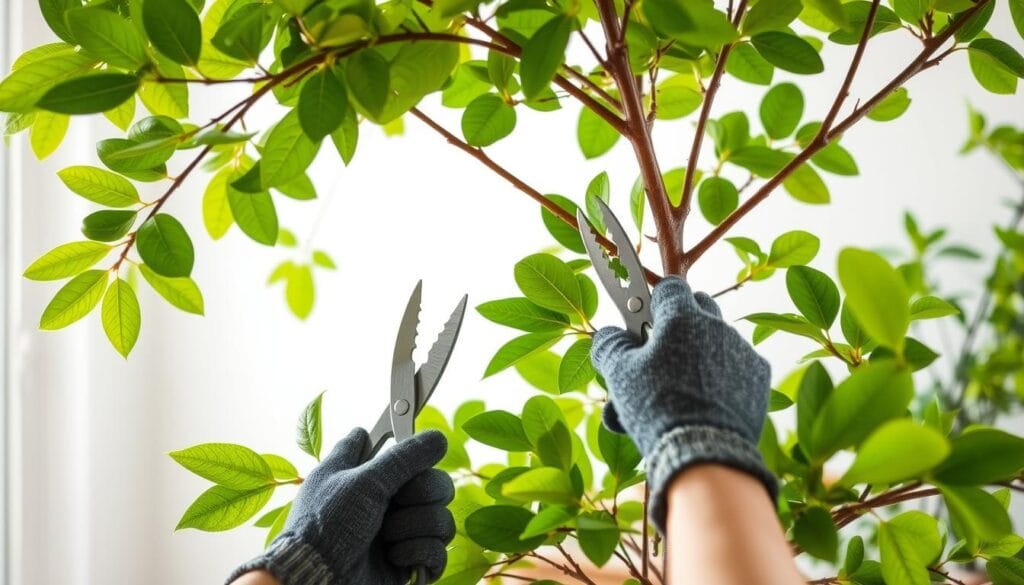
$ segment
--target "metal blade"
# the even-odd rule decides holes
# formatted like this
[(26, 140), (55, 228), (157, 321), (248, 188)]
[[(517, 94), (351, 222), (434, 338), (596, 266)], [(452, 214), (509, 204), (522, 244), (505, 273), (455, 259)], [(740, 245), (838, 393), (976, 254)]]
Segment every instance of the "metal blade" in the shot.
[(603, 200), (599, 198), (597, 202), (601, 210), (610, 239), (616, 244), (618, 257), (628, 274), (628, 282), (622, 303), (617, 303), (626, 322), (627, 329), (644, 339), (645, 329), (652, 321), (650, 306), (651, 297), (642, 265), (633, 245), (618, 219)]
[(609, 259), (604, 249), (597, 241), (595, 232), (581, 208), (577, 212), (577, 220), (584, 245), (601, 282), (615, 304), (619, 307), (624, 302), (626, 293), (614, 272), (609, 265)]
[(394, 436), (391, 415), (392, 410), (389, 405), (381, 414), (373, 428), (369, 432), (369, 439), (366, 450), (363, 455), (362, 461), (367, 461), (375, 456), (383, 446), (387, 440)]
[(415, 381), (415, 364), (413, 360), (413, 352), (415, 348), (421, 303), (422, 280), (416, 286), (407, 304), (395, 343), (392, 366), (391, 403), (390, 403), (392, 426), (396, 440), (403, 440), (411, 436), (414, 430), (415, 406), (418, 402)]
[(427, 404), (447, 365), (460, 332), (468, 300), (468, 295), (464, 295), (451, 314), (443, 329), (434, 343), (429, 350), (427, 360), (419, 369), (416, 374), (417, 399), (416, 408), (417, 414)]

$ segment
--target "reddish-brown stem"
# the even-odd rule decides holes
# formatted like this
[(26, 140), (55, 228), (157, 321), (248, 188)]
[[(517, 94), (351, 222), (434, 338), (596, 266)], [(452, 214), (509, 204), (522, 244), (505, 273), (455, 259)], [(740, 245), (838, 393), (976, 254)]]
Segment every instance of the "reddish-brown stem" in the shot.
[(666, 274), (678, 274), (683, 272), (684, 267), (682, 250), (676, 237), (671, 207), (645, 115), (642, 96), (635, 77), (631, 70), (628, 55), (628, 48), (625, 43), (615, 42), (622, 36), (620, 23), (613, 0), (597, 0), (596, 3), (605, 35), (608, 65), (619, 91), (626, 116), (626, 136), (632, 144), (658, 234), (662, 263)]
[(715, 243), (719, 240), (740, 220), (760, 204), (787, 178), (798, 168), (828, 144), (829, 141), (843, 134), (883, 100), (917, 74), (926, 69), (938, 64), (939, 60), (929, 60), (931, 56), (963, 26), (965, 22), (992, 0), (980, 0), (977, 4), (963, 13), (940, 34), (928, 40), (920, 54), (890, 82), (869, 99), (855, 108), (849, 115), (836, 125), (824, 137), (820, 134), (775, 175), (763, 185), (745, 202), (690, 250), (686, 254), (687, 265), (691, 265), (701, 257)]
[[(702, 148), (707, 125), (712, 107), (720, 87), (726, 64), (734, 44), (725, 44), (721, 49), (713, 72), (705, 91), (704, 99), (698, 119), (693, 140), (688, 158), (680, 202), (680, 206), (674, 210), (674, 218), (679, 230), (679, 241), (682, 242), (684, 225), (692, 207), (695, 172)], [(747, 0), (740, 0), (734, 18), (738, 22), (746, 8)]]
[(854, 79), (862, 61), (866, 46), (871, 34), (879, 5), (881, 0), (872, 0), (861, 37), (856, 47), (854, 55), (846, 75), (830, 109), (823, 120), (819, 132), (819, 138), (827, 144), (829, 138), (829, 132), (847, 98)]
[[(563, 209), (534, 188), (496, 162), (481, 149), (473, 147), (453, 134), (417, 108), (411, 108), (410, 113), (436, 132), (443, 136), (449, 143), (470, 155), (496, 174), (504, 179), (560, 219), (575, 229), (579, 228), (577, 220), (572, 214)], [(617, 248), (614, 243), (602, 236), (597, 235), (598, 242), (612, 255), (617, 254)], [(655, 273), (645, 268), (645, 273), (649, 284), (655, 284), (662, 278)]]

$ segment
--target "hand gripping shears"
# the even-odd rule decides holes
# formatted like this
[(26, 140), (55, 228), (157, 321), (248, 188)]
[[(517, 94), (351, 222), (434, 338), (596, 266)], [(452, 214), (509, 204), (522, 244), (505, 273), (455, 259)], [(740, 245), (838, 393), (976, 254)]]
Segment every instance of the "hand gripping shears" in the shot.
[(598, 243), (596, 233), (581, 209), (577, 211), (578, 224), (584, 245), (595, 269), (604, 287), (617, 307), (625, 322), (626, 329), (645, 342), (652, 323), (651, 306), (651, 295), (642, 266), (635, 248), (613, 212), (602, 200), (597, 200), (609, 237), (617, 248), (617, 254), (621, 267), (625, 269), (628, 280), (624, 288), (618, 274), (611, 264), (611, 259), (603, 247)]
[[(417, 369), (413, 357), (416, 342), (421, 304), (422, 280), (416, 286), (408, 302), (401, 322), (394, 349), (392, 367), (390, 401), (369, 433), (369, 440), (363, 456), (364, 461), (373, 458), (391, 437), (399, 442), (409, 438), (414, 434), (414, 420), (430, 399), (448, 363), (458, 337), (465, 313), (468, 297), (464, 295), (451, 314), (438, 337), (428, 352), (427, 360)], [(426, 582), (426, 574), (422, 567), (416, 570), (416, 584), (421, 585)]]

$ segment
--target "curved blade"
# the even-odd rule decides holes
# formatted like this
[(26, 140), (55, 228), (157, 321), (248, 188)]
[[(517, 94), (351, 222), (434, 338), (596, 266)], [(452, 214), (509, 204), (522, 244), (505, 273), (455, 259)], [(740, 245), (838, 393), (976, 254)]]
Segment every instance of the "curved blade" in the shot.
[(392, 410), (389, 405), (381, 414), (376, 423), (369, 432), (369, 440), (366, 445), (361, 461), (365, 462), (374, 457), (388, 440), (394, 436), (391, 416)]
[(396, 440), (400, 441), (412, 436), (414, 429), (415, 406), (418, 402), (415, 381), (415, 365), (413, 359), (413, 352), (415, 348), (421, 303), (422, 280), (416, 286), (407, 304), (397, 336), (393, 355), (390, 408), (393, 432)]
[(598, 199), (598, 204), (601, 209), (610, 239), (616, 244), (619, 260), (625, 268), (629, 278), (625, 293), (625, 297), (619, 307), (627, 325), (627, 329), (642, 339), (646, 338), (646, 329), (653, 321), (650, 308), (651, 297), (642, 265), (633, 245), (618, 219), (603, 200)]
[(581, 208), (577, 212), (577, 219), (582, 240), (596, 272), (603, 285), (618, 307), (624, 300), (625, 291), (614, 273), (609, 266), (609, 259), (604, 249), (598, 242), (593, 228)]
[(448, 363), (460, 332), (468, 300), (468, 295), (464, 295), (451, 314), (443, 329), (429, 351), (427, 360), (416, 373), (417, 402), (416, 409), (417, 414), (427, 404), (434, 390)]

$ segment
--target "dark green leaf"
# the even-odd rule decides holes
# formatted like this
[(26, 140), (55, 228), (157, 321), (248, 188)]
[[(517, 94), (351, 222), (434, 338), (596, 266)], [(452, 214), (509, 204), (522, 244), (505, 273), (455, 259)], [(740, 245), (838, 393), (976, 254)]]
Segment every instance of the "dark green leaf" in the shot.
[(256, 242), (273, 247), (277, 242), (279, 230), (278, 219), (275, 206), (271, 196), (268, 192), (246, 193), (230, 187), (227, 192), (229, 204), (232, 216), (243, 232)]
[(702, 182), (698, 191), (698, 202), (701, 211), (707, 221), (714, 225), (718, 225), (732, 213), (738, 205), (739, 197), (738, 190), (731, 182), (724, 178), (712, 176)]
[(962, 434), (952, 440), (952, 452), (948, 458), (935, 472), (936, 480), (949, 485), (983, 485), (1010, 478), (1024, 468), (1024, 439), (997, 429), (985, 428), (976, 428)]
[(224, 54), (244, 62), (252, 64), (256, 63), (270, 40), (273, 32), (274, 13), (270, 5), (262, 3), (252, 3), (250, 4), (236, 4), (237, 8), (223, 21), (211, 40), (212, 45)]
[(821, 58), (812, 45), (803, 39), (790, 33), (777, 31), (769, 31), (754, 35), (751, 39), (753, 45), (768, 62), (784, 70), (800, 74), (813, 74), (822, 72), (824, 68)]
[(319, 461), (322, 444), (322, 405), (323, 391), (305, 407), (298, 420), (296, 427), (296, 442), (299, 448)]
[(587, 337), (577, 341), (567, 350), (559, 368), (558, 381), (558, 386), (561, 393), (576, 391), (584, 391), (596, 375), (590, 360), (591, 339)]
[(516, 283), (527, 298), (539, 305), (548, 309), (569, 314), (582, 312), (582, 299), (579, 284), (571, 268), (555, 256), (548, 254), (534, 254), (516, 264), (514, 272)]
[(786, 281), (788, 293), (798, 309), (811, 323), (825, 330), (830, 328), (839, 312), (840, 306), (839, 292), (833, 281), (823, 272), (804, 266), (794, 266), (787, 269)]
[(545, 541), (546, 535), (541, 535), (521, 540), (520, 537), (534, 516), (529, 510), (514, 506), (488, 506), (479, 509), (469, 515), (465, 521), (465, 530), (471, 539), (485, 548), (496, 552), (513, 553), (531, 551)]
[(599, 567), (604, 566), (609, 560), (619, 544), (620, 538), (618, 525), (613, 517), (607, 511), (593, 511), (581, 514), (577, 520), (577, 536), (580, 547), (589, 560)]
[(142, 22), (149, 39), (162, 54), (181, 65), (194, 66), (198, 63), (202, 46), (202, 32), (200, 20), (194, 7), (185, 0), (149, 0), (143, 3), (142, 12)]
[(520, 64), (520, 73), (522, 84), (522, 92), (527, 99), (538, 97), (549, 85), (565, 58), (565, 52), (574, 21), (566, 15), (556, 15), (533, 34), (523, 48)]
[(808, 367), (801, 378), (796, 397), (797, 405), (797, 435), (802, 451), (811, 458), (820, 451), (814, 448), (813, 439), (813, 431), (814, 423), (824, 405), (832, 395), (833, 385), (828, 373), (819, 361), (814, 361)]
[(838, 534), (837, 529), (828, 511), (821, 507), (816, 506), (806, 509), (796, 520), (793, 530), (793, 538), (798, 545), (811, 555), (829, 562), (835, 562), (838, 556)]
[(499, 96), (494, 94), (484, 94), (473, 100), (467, 107), (463, 113), (462, 120), (462, 132), (468, 144), (479, 147), (488, 146), (509, 135), (514, 130), (517, 120), (515, 109)]
[(65, 81), (54, 86), (41, 97), (36, 106), (44, 110), (71, 115), (80, 115), (98, 113), (113, 109), (133, 96), (139, 87), (139, 78), (131, 74), (108, 72), (98, 72)]
[(312, 162), (319, 150), (319, 142), (314, 141), (303, 131), (297, 111), (292, 110), (272, 129), (267, 137), (260, 163), (260, 183), (263, 188), (278, 187), (289, 183), (302, 175)]
[(847, 295), (846, 301), (857, 320), (872, 338), (901, 354), (904, 340), (910, 321), (909, 294), (901, 276), (879, 255), (868, 251), (849, 248), (840, 251), (838, 267), (839, 278)]
[(91, 7), (68, 11), (66, 18), (67, 24), (74, 35), (76, 42), (91, 54), (114, 66), (134, 70), (146, 64), (149, 60), (146, 54), (145, 45), (136, 27), (113, 11), (102, 8)]
[(185, 277), (190, 275), (194, 264), (194, 251), (192, 243), (185, 229), (178, 220), (168, 214), (158, 214), (143, 223), (137, 233), (136, 246), (139, 254), (147, 265), (158, 274), (169, 277)]
[(796, 85), (788, 82), (773, 86), (765, 95), (760, 106), (760, 118), (768, 136), (773, 139), (779, 140), (790, 136), (795, 130), (803, 114), (804, 106), (803, 94)]
[(961, 536), (973, 541), (981, 540), (993, 542), (1009, 534), (1012, 528), (1008, 513), (995, 497), (981, 488), (968, 486), (939, 486), (949, 511), (954, 529)]
[(347, 92), (338, 77), (329, 69), (321, 69), (305, 82), (300, 93), (297, 109), (300, 123), (303, 130), (314, 142), (318, 142), (338, 129), (341, 125), (348, 107)]
[(522, 421), (512, 413), (500, 410), (481, 413), (472, 417), (462, 425), (462, 429), (468, 436), (481, 443), (500, 449), (508, 451), (530, 451), (532, 446), (524, 431)]
[(349, 88), (358, 103), (374, 116), (379, 116), (385, 107), (389, 91), (390, 81), (389, 62), (374, 49), (365, 49), (355, 53), (346, 60), (345, 70)]
[(660, 36), (673, 38), (687, 45), (715, 50), (723, 45), (737, 39), (738, 33), (724, 12), (717, 10), (711, 2), (697, 2), (682, 0), (652, 0), (643, 4), (642, 8), (647, 20)]
[(726, 72), (740, 80), (759, 85), (769, 85), (773, 79), (774, 71), (774, 66), (763, 58), (752, 45), (747, 42), (741, 42), (734, 46), (726, 63)]
[(799, 16), (803, 7), (800, 0), (761, 0), (750, 8), (743, 20), (741, 28), (744, 35), (751, 35), (770, 30), (783, 29)]
[(92, 240), (104, 242), (116, 241), (128, 233), (136, 220), (137, 212), (130, 210), (102, 210), (91, 214), (84, 218), (81, 230), (86, 237)]

